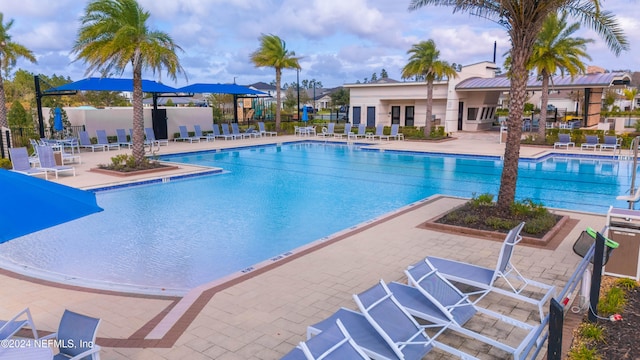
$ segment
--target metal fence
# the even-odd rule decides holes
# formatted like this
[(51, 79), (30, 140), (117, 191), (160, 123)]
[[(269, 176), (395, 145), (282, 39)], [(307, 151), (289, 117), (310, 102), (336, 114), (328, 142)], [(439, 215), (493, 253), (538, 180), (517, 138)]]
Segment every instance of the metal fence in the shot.
[[(39, 130), (35, 127), (10, 127), (11, 135), (11, 147), (24, 147), (29, 145), (29, 139), (40, 139)], [(55, 136), (63, 138), (67, 138), (71, 137), (78, 138), (79, 132), (85, 130), (84, 124), (79, 126), (75, 126), (65, 127), (65, 130), (60, 132), (52, 132), (50, 128), (45, 128), (45, 138), (52, 138)]]

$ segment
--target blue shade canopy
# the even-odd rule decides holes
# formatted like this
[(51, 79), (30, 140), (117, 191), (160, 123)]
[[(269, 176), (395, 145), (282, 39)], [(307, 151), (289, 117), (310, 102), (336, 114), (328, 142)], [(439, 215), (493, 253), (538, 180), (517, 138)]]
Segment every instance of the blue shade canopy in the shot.
[(34, 232), (104, 210), (97, 205), (94, 193), (70, 187), (38, 178), (25, 175), (6, 170), (0, 168), (0, 187), (2, 191), (0, 211), (0, 243)]
[(193, 93), (209, 93), (224, 94), (247, 95), (267, 95), (269, 94), (259, 91), (243, 86), (235, 84), (218, 84), (196, 83), (178, 89), (176, 90), (180, 92)]
[[(44, 93), (58, 91), (70, 91), (74, 90), (81, 91), (133, 91), (133, 79), (124, 79), (120, 78), (116, 79), (112, 78), (101, 78), (91, 77), (70, 83), (44, 91)], [(143, 92), (154, 93), (175, 93), (177, 89), (151, 80), (142, 80), (142, 88)]]

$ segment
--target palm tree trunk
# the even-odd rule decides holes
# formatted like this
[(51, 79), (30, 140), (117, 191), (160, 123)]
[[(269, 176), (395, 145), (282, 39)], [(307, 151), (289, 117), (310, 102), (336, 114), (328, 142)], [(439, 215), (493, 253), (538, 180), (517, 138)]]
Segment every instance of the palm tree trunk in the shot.
[(501, 182), (497, 204), (498, 212), (507, 213), (515, 198), (519, 156), (520, 150), (520, 142), (522, 134), (522, 118), (526, 96), (526, 86), (528, 79), (528, 72), (525, 65), (529, 57), (531, 51), (525, 47), (521, 47), (522, 50), (517, 51), (515, 44), (512, 48), (512, 60), (509, 111), (509, 116), (507, 122), (508, 129), (506, 146), (505, 148), (503, 169), (501, 177)]
[(143, 106), (143, 102), (142, 79), (140, 62), (134, 62), (133, 81), (133, 96), (132, 100), (133, 110), (133, 137), (132, 141), (133, 149), (132, 151), (136, 164), (142, 164), (144, 160), (144, 127)]
[(8, 123), (6, 106), (6, 102), (4, 86), (3, 79), (0, 70), (0, 127), (7, 127), (8, 129)]
[(546, 141), (546, 129), (547, 109), (549, 93), (549, 81), (550, 75), (544, 69), (541, 74), (542, 78), (542, 87), (541, 104), (539, 124), (538, 135), (538, 143), (544, 144)]
[(433, 80), (428, 78), (427, 83), (427, 97), (426, 116), (426, 120), (424, 130), (424, 134), (425, 138), (429, 138), (431, 133), (432, 117), (433, 94)]
[(277, 67), (276, 68), (276, 123), (275, 125), (277, 133), (281, 130), (281, 69)]

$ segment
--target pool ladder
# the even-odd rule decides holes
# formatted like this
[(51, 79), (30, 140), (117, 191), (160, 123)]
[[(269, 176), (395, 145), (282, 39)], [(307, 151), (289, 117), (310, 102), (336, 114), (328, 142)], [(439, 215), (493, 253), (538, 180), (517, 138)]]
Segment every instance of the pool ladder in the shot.
[(640, 136), (637, 136), (632, 140), (629, 151), (629, 156), (633, 161), (631, 169), (631, 182), (629, 191), (629, 195), (622, 195), (617, 197), (618, 200), (626, 200), (629, 205), (629, 209), (634, 209), (635, 202), (639, 201), (639, 197), (637, 193), (640, 189), (636, 189), (636, 180), (638, 165), (638, 155), (640, 144)]

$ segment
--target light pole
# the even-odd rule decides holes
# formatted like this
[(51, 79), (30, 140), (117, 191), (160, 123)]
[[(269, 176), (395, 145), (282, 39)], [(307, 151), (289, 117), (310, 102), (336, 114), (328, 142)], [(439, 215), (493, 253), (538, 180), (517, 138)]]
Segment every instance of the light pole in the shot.
[(300, 121), (300, 90), (299, 73), (299, 69), (295, 69), (297, 70), (297, 108), (296, 112), (297, 116), (297, 120)]

